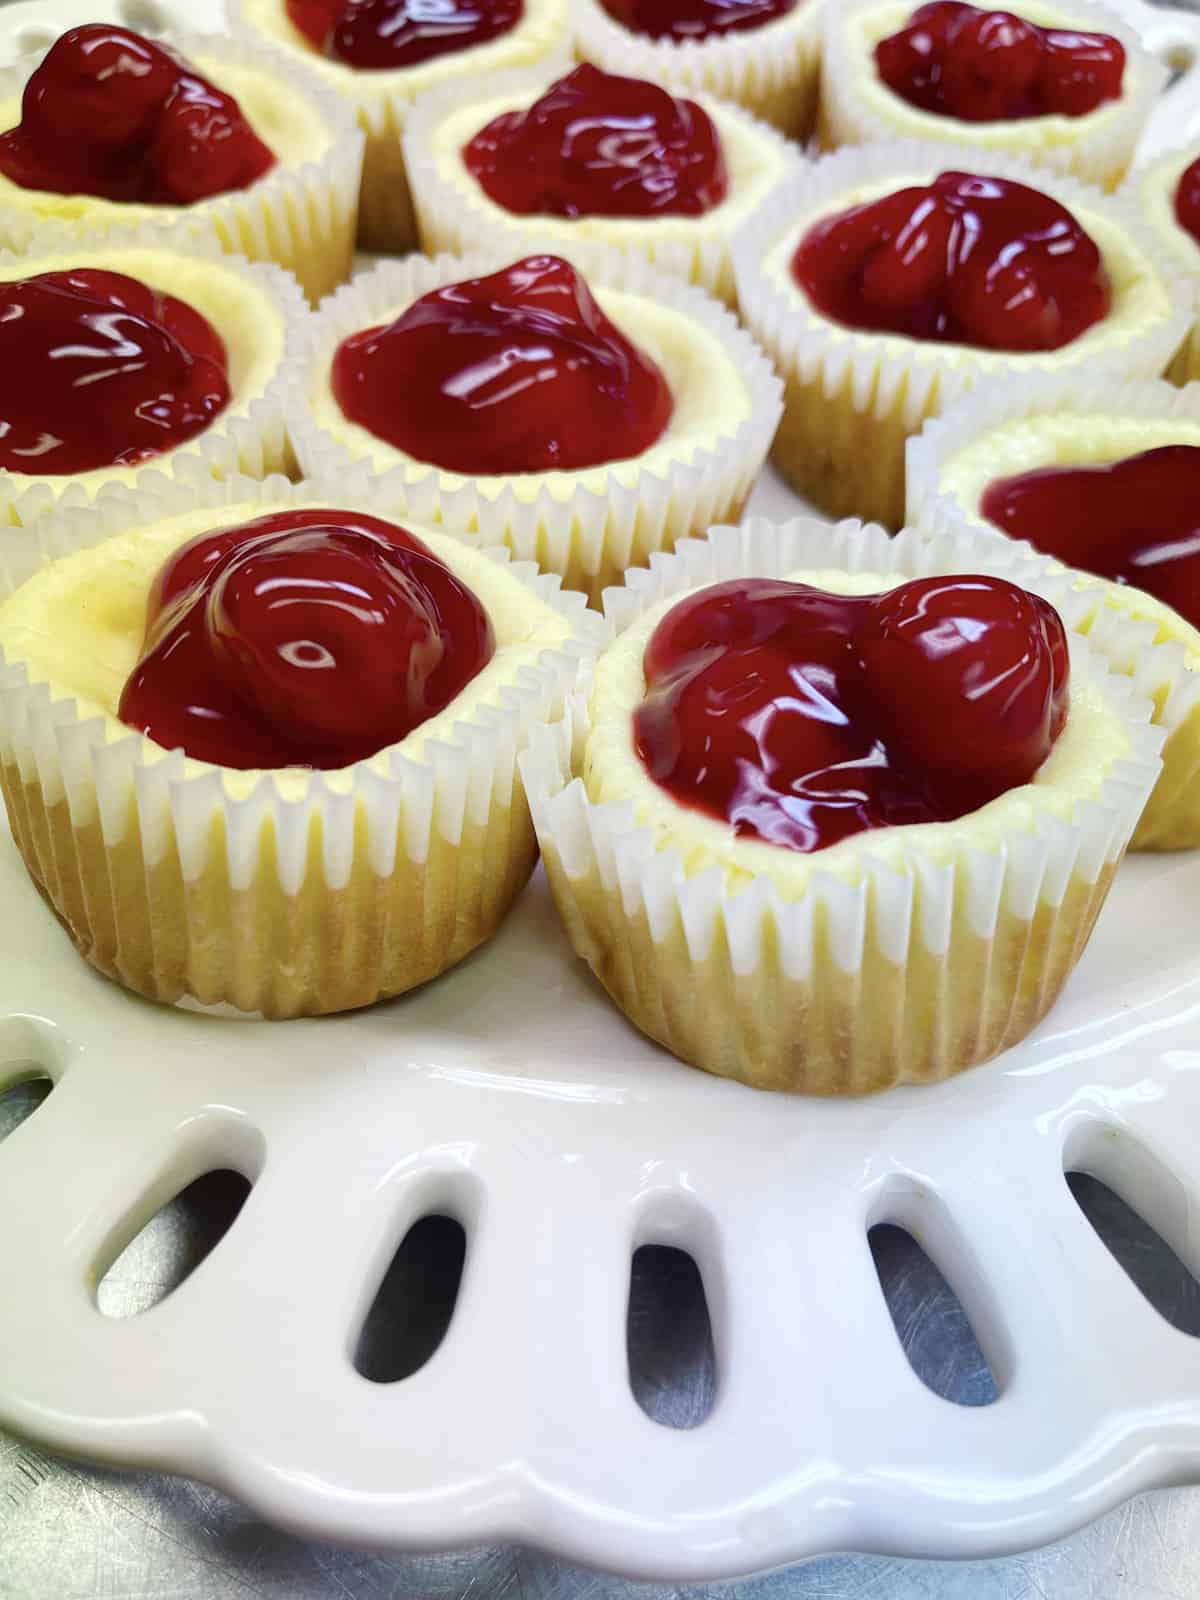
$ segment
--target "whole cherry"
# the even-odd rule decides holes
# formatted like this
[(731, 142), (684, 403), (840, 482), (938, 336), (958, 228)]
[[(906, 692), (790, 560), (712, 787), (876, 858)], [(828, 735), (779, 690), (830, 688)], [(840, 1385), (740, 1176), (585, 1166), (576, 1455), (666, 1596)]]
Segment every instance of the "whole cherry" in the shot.
[(162, 48), (122, 28), (98, 23), (73, 28), (62, 35), (38, 70), (29, 77), (22, 100), (22, 122), (35, 137), (39, 132), (61, 141), (78, 140), (87, 145), (114, 149), (150, 136), (162, 104), (171, 92), (179, 64)]
[(996, 577), (953, 576), (915, 579), (873, 602), (856, 640), (864, 671), (864, 691), (892, 760), (964, 811), (1028, 780), (1047, 757), (1067, 715), (1068, 653), (1064, 628), (1056, 612), (1037, 596)]
[(206, 599), (206, 621), (216, 656), (242, 698), (282, 733), (313, 741), (366, 741), (383, 718), (397, 738), (429, 715), (427, 688), (445, 654), (436, 606), (411, 569), (433, 568), (430, 558), (397, 549), (361, 531), (321, 526), (263, 536), (226, 557)]
[(190, 541), (163, 566), (150, 590), (144, 651), (121, 696), (120, 718), (165, 746), (229, 768), (303, 766), (337, 769), (400, 740), (447, 705), (490, 660), (496, 646), (490, 617), (471, 590), (404, 529), (378, 518), (330, 509), (281, 511)]
[(980, 12), (964, 21), (954, 37), (953, 48), (946, 52), (942, 74), (943, 91), (947, 110), (961, 119), (975, 121), (1002, 120), (1027, 97), (1037, 81), (1042, 66), (1043, 46), (1039, 30), (1008, 11)]

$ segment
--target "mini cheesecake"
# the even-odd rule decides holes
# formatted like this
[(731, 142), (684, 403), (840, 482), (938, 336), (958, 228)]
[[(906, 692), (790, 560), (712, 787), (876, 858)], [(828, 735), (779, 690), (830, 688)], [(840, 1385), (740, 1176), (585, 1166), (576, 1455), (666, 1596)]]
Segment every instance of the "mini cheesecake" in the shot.
[(1025, 541), (1075, 572), (1062, 604), (1075, 629), (1123, 641), (1121, 655), (1112, 659), (1154, 703), (1156, 720), (1167, 736), (1163, 772), (1134, 836), (1134, 849), (1173, 849), (1200, 846), (1200, 555), (1195, 550), (1195, 506), (1200, 497), (1200, 396), (1162, 381), (1086, 385), (1054, 379), (981, 391), (924, 430), (908, 447), (909, 522), (935, 533), (990, 532)]
[(362, 139), (353, 119), (333, 96), (283, 70), (262, 50), (221, 37), (178, 34), (170, 47), (117, 26), (96, 23), (68, 30), (31, 71), (27, 61), (0, 74), (0, 244), (25, 250), (34, 235), (66, 246), (135, 228), (159, 228), (293, 271), (314, 303), (349, 276), (356, 227)]
[(827, 0), (573, 0), (576, 54), (610, 72), (637, 76), (665, 84), (676, 93), (706, 92), (720, 99), (736, 102), (797, 141), (810, 136), (816, 114), (822, 22)]
[(1143, 48), (1135, 30), (1101, 6), (1022, 2), (1015, 11), (963, 4), (955, 0), (849, 0), (827, 10), (821, 93), (821, 137), (827, 148), (918, 138), (995, 154), (1009, 153), (1109, 188), (1119, 183), (1130, 165), (1145, 122), (1168, 77), (1164, 65)]
[(403, 0), (374, 0), (367, 6), (351, 0), (230, 0), (229, 19), (236, 42), (266, 48), (284, 71), (295, 72), (336, 99), (362, 130), (366, 141), (359, 214), (359, 243), (364, 250), (400, 254), (416, 247), (416, 232), (401, 141), (413, 104), (428, 91), (458, 82), (484, 87), (495, 73), (547, 63), (567, 63), (571, 20), (566, 0), (447, 0), (411, 16)]
[(565, 723), (537, 738), (522, 764), (547, 872), (571, 943), (633, 1023), (690, 1065), (761, 1088), (816, 1094), (858, 1094), (947, 1078), (1015, 1043), (1047, 1012), (1080, 955), (1159, 768), (1160, 734), (1128, 683), (1062, 624), (1042, 564), (990, 537), (930, 540), (857, 525), (751, 523), (681, 548), (609, 595), (609, 615), (619, 629)]
[(405, 149), (423, 251), (461, 253), (481, 246), (518, 253), (554, 249), (585, 260), (590, 247), (635, 256), (699, 285), (730, 304), (736, 302), (729, 239), (778, 182), (799, 167), (798, 151), (769, 127), (733, 105), (704, 94), (692, 100), (649, 81), (619, 76), (585, 63), (557, 78), (544, 69), (496, 78), (483, 98), (476, 86), (456, 85), (424, 97), (407, 126)]
[[(537, 852), (514, 761), (533, 727), (557, 714), (603, 629), (599, 619), (534, 571), (429, 530), (398, 524), (368, 506), (320, 499), (309, 486), (235, 480), (203, 490), (160, 484), (147, 492), (107, 494), (94, 514), (64, 513), (17, 535), (4, 554), (7, 597), (0, 606), (0, 776), (13, 834), (32, 877), (84, 957), (102, 973), (150, 999), (226, 1003), (273, 1018), (361, 1007), (414, 987), (453, 965), (494, 931), (531, 871)], [(348, 609), (347, 585), (372, 603)]]
[(294, 464), (282, 410), (296, 360), (293, 348), (306, 313), (296, 281), (277, 267), (240, 261), (215, 249), (173, 247), (153, 231), (124, 244), (103, 242), (56, 255), (35, 247), (28, 256), (0, 256), (0, 416), (0, 522), (29, 523), (58, 502), (89, 503), (112, 484), (135, 485), (148, 473), (192, 471), (202, 477), (244, 473), (257, 477), (289, 470)]
[(725, 308), (692, 287), (652, 272), (634, 258), (614, 256), (583, 272), (558, 256), (491, 256), (382, 264), (331, 299), (316, 317), (305, 365), (289, 402), (289, 424), (305, 473), (330, 490), (356, 471), (376, 476), (383, 500), (421, 522), (459, 530), (485, 544), (502, 543), (597, 600), (631, 565), (722, 518), (738, 517), (765, 457), (779, 417), (779, 387), (766, 359)]
[(774, 193), (734, 242), (741, 312), (785, 379), (785, 416), (773, 451), (776, 464), (795, 489), (828, 514), (865, 516), (899, 528), (904, 512), (904, 446), (924, 422), (981, 382), (1054, 373), (1158, 376), (1171, 361), (1190, 320), (1190, 294), (1160, 259), (1127, 201), (1010, 158), (917, 145), (840, 151)]

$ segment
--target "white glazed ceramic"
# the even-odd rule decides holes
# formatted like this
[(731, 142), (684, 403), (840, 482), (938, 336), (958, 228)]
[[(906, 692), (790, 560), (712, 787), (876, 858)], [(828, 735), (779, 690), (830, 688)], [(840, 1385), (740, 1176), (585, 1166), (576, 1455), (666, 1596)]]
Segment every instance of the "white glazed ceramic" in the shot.
[[(218, 1484), (284, 1527), (358, 1544), (430, 1549), (505, 1539), (631, 1574), (686, 1579), (741, 1573), (836, 1548), (964, 1558), (1021, 1549), (1058, 1537), (1147, 1486), (1200, 1479), (1200, 1345), (1166, 1325), (1121, 1272), (1071, 1199), (1063, 1171), (1087, 1169), (1125, 1197), (1199, 1274), (1200, 858), (1154, 856), (1125, 864), (1087, 955), (1050, 1020), (1021, 1049), (945, 1085), (843, 1104), (766, 1096), (689, 1071), (635, 1034), (565, 948), (540, 874), (495, 942), (442, 981), (374, 1011), (310, 1022), (260, 1025), (159, 1008), (125, 994), (80, 963), (4, 837), (0, 852), (0, 1085), (44, 1069), (57, 1083), (47, 1103), (0, 1147), (0, 1422), (68, 1452), (180, 1471)], [(716, 1407), (701, 1428), (679, 1433), (651, 1422), (630, 1394), (624, 1332), (632, 1251), (654, 1241), (691, 1251), (704, 1277), (718, 1366)], [(433, 1211), (457, 1216), (467, 1233), (467, 1262), (449, 1334), (427, 1367), (395, 1386), (367, 1383), (351, 1365), (356, 1335), (388, 1261), (412, 1221)], [(989, 1407), (955, 1407), (924, 1388), (904, 1358), (874, 1271), (866, 1231), (887, 1220), (910, 1230), (961, 1297), (1001, 1391)], [(253, 1193), (228, 1236), (177, 1292), (140, 1318), (110, 1322), (96, 1309), (94, 1280), (147, 1219), (194, 1176), (226, 1165), (254, 1179)], [(1200, 132), (1200, 91), (1193, 76), (1164, 105), (1155, 140)], [(1200, 26), (1127, 3), (1152, 34), (1197, 41)], [(797, 502), (768, 481), (754, 509), (786, 515)], [(0, 12), (5, 38), (36, 9), (19, 4)], [(85, 7), (37, 5), (36, 12), (66, 23)]]

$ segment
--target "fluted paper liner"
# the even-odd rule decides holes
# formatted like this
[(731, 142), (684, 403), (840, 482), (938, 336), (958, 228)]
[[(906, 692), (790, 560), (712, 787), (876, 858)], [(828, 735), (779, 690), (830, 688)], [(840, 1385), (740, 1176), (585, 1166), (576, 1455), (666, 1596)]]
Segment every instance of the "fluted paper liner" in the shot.
[[(164, 39), (204, 76), (238, 97), (236, 85), (253, 77), (269, 87), (273, 105), (249, 119), (276, 156), (276, 165), (253, 185), (186, 206), (155, 206), (30, 190), (0, 180), (0, 246), (24, 252), (36, 236), (40, 248), (62, 251), (95, 244), (108, 235), (134, 228), (161, 229), (165, 236), (217, 242), (222, 249), (254, 261), (270, 261), (292, 272), (314, 304), (351, 275), (364, 141), (351, 110), (323, 86), (300, 77), (254, 41), (174, 30)], [(291, 118), (299, 104), (313, 130), (314, 155), (302, 161), (290, 146), (287, 128), (273, 126), (263, 111), (276, 109), (282, 99)], [(28, 58), (0, 72), (0, 106), (9, 105), (13, 123), (19, 118), (19, 98), (34, 64)]]
[(572, 0), (577, 55), (611, 72), (658, 81), (677, 91), (704, 92), (741, 105), (793, 138), (805, 140), (812, 131), (816, 116), (820, 72), (822, 13), (841, 0), (798, 0), (793, 11), (761, 27), (693, 41), (655, 40), (631, 31), (611, 17), (598, 0)]
[[(88, 717), (0, 650), (0, 779), (14, 836), (34, 880), (85, 957), (102, 972), (150, 998), (169, 1001), (185, 996), (277, 1017), (340, 1011), (405, 991), (453, 965), (493, 932), (533, 868), (537, 850), (515, 762), (532, 730), (558, 715), (605, 630), (600, 618), (528, 564), (512, 564), (512, 581), (567, 622), (566, 638), (475, 700), (447, 737), (427, 738), (412, 757), (395, 747), (338, 772), (244, 773), (191, 761), (102, 716)], [(322, 501), (310, 485), (240, 480), (179, 485), (159, 475), (138, 491), (107, 490), (92, 509), (53, 516), (5, 541), (0, 556), (5, 594), (45, 563), (132, 528), (205, 507), (260, 516), (275, 507), (347, 503), (345, 497)], [(454, 542), (413, 527), (445, 552)], [(504, 568), (505, 551), (486, 556)]]
[(1146, 119), (1168, 80), (1168, 68), (1142, 46), (1139, 33), (1114, 12), (1090, 0), (1081, 5), (1042, 4), (1040, 0), (1025, 0), (1020, 9), (1021, 18), (1037, 25), (1106, 33), (1119, 39), (1127, 54), (1122, 96), (1079, 118), (1059, 115), (989, 122), (970, 122), (925, 111), (890, 91), (878, 76), (872, 51), (879, 40), (905, 26), (916, 6), (908, 0), (844, 0), (826, 9), (819, 133), (826, 148), (914, 139), (936, 140), (947, 145), (947, 165), (953, 147), (1016, 155), (1110, 189), (1121, 181), (1132, 162)]
[(1166, 375), (1175, 383), (1184, 384), (1200, 377), (1200, 244), (1178, 223), (1174, 208), (1177, 187), (1184, 172), (1200, 155), (1200, 146), (1194, 144), (1172, 151), (1131, 176), (1126, 189), (1135, 192), (1144, 223), (1168, 258), (1183, 275), (1190, 297), (1187, 302), (1192, 312), (1188, 335)]
[[(904, 512), (904, 452), (906, 440), (979, 381), (1063, 371), (1107, 372), (1120, 377), (1159, 376), (1168, 366), (1190, 326), (1193, 293), (1144, 231), (1131, 202), (1009, 156), (916, 142), (840, 151), (780, 187), (734, 239), (734, 258), (742, 316), (785, 379), (785, 410), (774, 451), (774, 462), (797, 490), (829, 515), (860, 515), (899, 528)], [(790, 276), (790, 259), (803, 234), (815, 223), (865, 201), (932, 178), (949, 169), (1014, 180), (1037, 188), (1068, 208), (1100, 247), (1114, 285), (1114, 308), (1104, 320), (1058, 351), (1012, 353), (861, 331), (841, 326), (816, 311)]]
[[(174, 472), (199, 467), (203, 475), (221, 477), (240, 474), (257, 479), (294, 469), (294, 457), (285, 422), (285, 399), (294, 384), (308, 310), (295, 279), (270, 263), (251, 263), (223, 253), (215, 244), (166, 240), (156, 229), (137, 229), (86, 245), (63, 248), (61, 237), (33, 235), (28, 255), (0, 251), (0, 278), (90, 267), (124, 273), (185, 301), (204, 314), (224, 340), (230, 357), (230, 403), (201, 434), (138, 465), (99, 468), (80, 474), (42, 475), (0, 471), (0, 524), (26, 525), (52, 510), (90, 504), (103, 489), (112, 485), (137, 486), (147, 472)], [(200, 304), (180, 275), (194, 273), (202, 266), (205, 274), (205, 304)], [(253, 309), (254, 323), (245, 327), (233, 318), (237, 310)]]
[(780, 415), (780, 386), (766, 358), (725, 307), (695, 288), (650, 270), (640, 260), (610, 252), (577, 262), (593, 289), (618, 291), (643, 299), (650, 314), (682, 316), (696, 330), (684, 356), (670, 354), (635, 332), (632, 339), (660, 362), (669, 380), (676, 364), (685, 386), (707, 340), (744, 392), (727, 425), (707, 412), (683, 438), (670, 430), (645, 455), (576, 473), (552, 472), (468, 478), (419, 462), (357, 428), (348, 438), (333, 433), (313, 412), (314, 397), (327, 395), (329, 364), (338, 345), (352, 333), (392, 320), (417, 299), (438, 287), (494, 272), (520, 259), (520, 252), (386, 262), (337, 292), (312, 320), (308, 354), (292, 381), (287, 410), (289, 427), (303, 471), (330, 494), (348, 483), (368, 483), (378, 473), (374, 491), (386, 504), (422, 523), (465, 533), (485, 545), (505, 544), (517, 557), (559, 574), (567, 587), (583, 589), (594, 600), (629, 567), (720, 520), (737, 521), (766, 456)]
[(569, 61), (572, 0), (524, 0), (523, 18), (510, 30), (487, 43), (436, 58), (409, 69), (360, 71), (315, 52), (286, 18), (282, 0), (229, 0), (228, 13), (236, 48), (246, 43), (265, 47), (274, 59), (336, 97), (355, 119), (365, 138), (359, 210), (359, 241), (363, 249), (383, 253), (403, 253), (416, 248), (416, 231), (401, 142), (411, 105), (418, 96), (445, 83), (465, 79), (484, 88), (497, 72), (544, 62), (558, 62), (564, 71)]
[[(1018, 547), (1045, 566), (1058, 608), (1073, 629), (1087, 635), (1110, 669), (1130, 676), (1138, 695), (1153, 702), (1155, 723), (1164, 731), (1163, 770), (1132, 839), (1132, 850), (1167, 850), (1200, 847), (1200, 632), (1173, 609), (1139, 589), (1068, 569), (1022, 541)], [(1013, 544), (944, 482), (945, 469), (962, 451), (1007, 424), (1043, 416), (1077, 418), (1081, 437), (1093, 441), (1088, 460), (1096, 459), (1095, 443), (1106, 423), (1132, 418), (1169, 427), (1181, 424), (1179, 443), (1200, 444), (1200, 391), (1157, 380), (1110, 382), (1052, 379), (1028, 383), (1008, 383), (972, 395), (944, 418), (931, 422), (908, 449), (908, 522), (935, 536), (988, 535)]]
[[(601, 262), (609, 251), (639, 257), (660, 271), (681, 277), (736, 308), (736, 294), (730, 248), (731, 230), (748, 218), (775, 182), (801, 166), (799, 151), (772, 128), (735, 105), (701, 94), (698, 100), (715, 125), (725, 156), (731, 185), (723, 202), (701, 215), (605, 216), (567, 217), (513, 214), (491, 199), (461, 161), (461, 147), (496, 116), (508, 110), (528, 109), (564, 72), (541, 69), (498, 75), (489, 81), (485, 96), (476, 84), (457, 84), (424, 96), (414, 110), (405, 135), (404, 148), (422, 250), (428, 255), (484, 249), (510, 250), (514, 256), (567, 248), (582, 265), (592, 251)], [(458, 129), (451, 154), (435, 148), (450, 122)]]
[[(1126, 679), (1108, 676), (1076, 635), (1071, 642), (1076, 665), (1097, 676), (1129, 739), (1129, 755), (1098, 776), (1093, 798), (1076, 802), (1068, 815), (1055, 814), (1036, 783), (1022, 791), (1029, 803), (998, 840), (980, 822), (989, 807), (958, 824), (928, 824), (936, 850), (914, 840), (890, 862), (871, 833), (805, 859), (812, 868), (799, 887), (785, 875), (685, 860), (674, 843), (640, 824), (631, 801), (594, 803), (580, 776), (590, 717), (586, 690), (574, 696), (564, 719), (539, 733), (520, 762), (549, 879), (571, 943), (634, 1023), (689, 1064), (757, 1086), (816, 1094), (861, 1094), (905, 1082), (935, 1082), (982, 1061), (1020, 1040), (1049, 1009), (1081, 954), (1157, 772), (1160, 735)], [(1042, 571), (1020, 548), (984, 538), (922, 539), (909, 530), (890, 540), (882, 529), (801, 519), (778, 527), (754, 518), (739, 529), (715, 529), (707, 541), (688, 541), (609, 594), (609, 616), (621, 630), (662, 600), (708, 584), (744, 576), (833, 569), (907, 577), (943, 572), (991, 572), (1022, 584)]]

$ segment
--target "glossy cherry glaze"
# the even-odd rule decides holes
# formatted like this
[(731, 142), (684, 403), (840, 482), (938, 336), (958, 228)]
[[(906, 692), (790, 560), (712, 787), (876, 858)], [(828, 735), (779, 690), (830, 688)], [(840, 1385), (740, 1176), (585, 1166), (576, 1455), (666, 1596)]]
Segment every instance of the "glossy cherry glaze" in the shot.
[(823, 220), (806, 233), (791, 262), (794, 279), (821, 313), (846, 326), (916, 338), (1011, 351), (1053, 350), (1070, 343), (1108, 314), (1112, 293), (1099, 249), (1067, 209), (1040, 191), (1006, 180), (946, 171), (927, 186), (907, 188)]
[(1200, 158), (1186, 168), (1177, 185), (1174, 202), (1174, 211), (1180, 226), (1200, 244)]
[(286, 12), (293, 25), (318, 52), (360, 70), (384, 70), (411, 67), (435, 58), (489, 42), (512, 29), (523, 18), (523, 0), (286, 0)]
[(83, 268), (0, 283), (0, 469), (39, 476), (80, 473), (103, 467), (135, 464), (186, 442), (204, 430), (225, 408), (230, 398), (224, 343), (206, 319), (189, 305), (118, 273)]
[(464, 164), (492, 200), (512, 213), (577, 217), (593, 215), (630, 217), (703, 214), (726, 198), (728, 181), (720, 140), (709, 116), (693, 101), (673, 98), (666, 90), (647, 81), (609, 74), (586, 62), (555, 84), (527, 110), (504, 113), (478, 132), (463, 149)]
[(1055, 114), (1071, 117), (1083, 116), (1121, 95), (1127, 53), (1118, 39), (1102, 33), (1040, 27), (1009, 11), (982, 9), (953, 0), (936, 0), (917, 9), (903, 29), (876, 45), (875, 60), (879, 77), (895, 94), (919, 109), (971, 122), (1020, 120)]
[(729, 33), (756, 29), (789, 13), (803, 0), (600, 0), (605, 10), (630, 31), (655, 39), (698, 40)]
[(1059, 615), (1043, 600), (999, 579), (974, 575), (913, 579), (887, 594), (850, 598), (785, 581), (754, 579), (721, 583), (681, 601), (659, 623), (644, 654), (646, 695), (634, 714), (635, 746), (651, 777), (680, 803), (729, 824), (734, 832), (806, 853), (868, 829), (957, 818), (1033, 778), (1067, 719), (1070, 659)]
[(1012, 537), (1025, 540), (1067, 564), (1149, 592), (1170, 605), (1195, 626), (1200, 627), (1200, 446), (1173, 445), (1147, 451), (1107, 465), (1044, 469), (992, 482), (980, 501), (981, 514)]
[(149, 599), (144, 653), (124, 688), (118, 717), (166, 748), (181, 748), (191, 757), (231, 768), (344, 767), (400, 740), (448, 705), (491, 659), (495, 645), (489, 617), (472, 592), (418, 540), (389, 522), (354, 512), (324, 509), (278, 512), (189, 542), (158, 574)]
[(608, 321), (577, 272), (560, 258), (537, 255), (487, 277), (446, 286), (420, 298), (393, 323), (351, 336), (336, 351), (332, 368), (332, 391), (344, 415), (418, 460), (468, 475), (577, 470), (641, 454), (660, 438), (674, 410), (670, 389), (659, 368)]
[(0, 171), (20, 187), (69, 194), (88, 194), (120, 202), (156, 205), (185, 205), (249, 186), (275, 165), (275, 156), (253, 131), (234, 98), (218, 90), (171, 51), (116, 25), (88, 24), (64, 33), (26, 83), (19, 126), (0, 134)]

